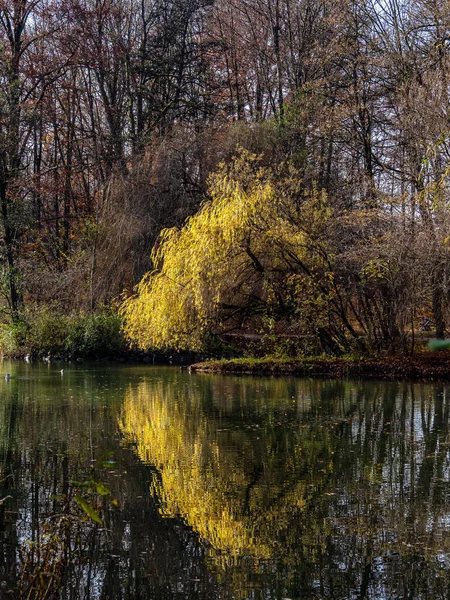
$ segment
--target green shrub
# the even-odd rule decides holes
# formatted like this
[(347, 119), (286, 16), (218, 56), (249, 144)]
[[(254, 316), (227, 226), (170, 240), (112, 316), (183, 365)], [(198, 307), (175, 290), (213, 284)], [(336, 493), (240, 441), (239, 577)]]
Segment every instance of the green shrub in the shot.
[(29, 311), (27, 315), (28, 329), (26, 341), (26, 346), (31, 354), (41, 355), (52, 354), (50, 355), (60, 354), (64, 349), (64, 344), (69, 328), (71, 317), (67, 315), (62, 314), (57, 309), (50, 306), (44, 306)]
[(96, 314), (83, 315), (74, 320), (69, 329), (64, 346), (65, 351), (72, 355), (86, 358), (119, 353), (125, 350), (126, 346), (122, 330), (122, 321), (119, 315), (111, 311), (106, 310)]
[(27, 336), (29, 329), (29, 327), (27, 323), (23, 321), (18, 321), (10, 325), (3, 324), (0, 328), (0, 352), (2, 355), (13, 356), (18, 356), (26, 352), (27, 342)]
[(94, 314), (62, 314), (60, 307), (45, 306), (28, 308), (22, 320), (12, 324), (0, 326), (0, 353), (9, 356), (23, 356), (29, 353), (36, 356), (56, 355), (69, 354), (76, 357), (94, 358), (123, 352), (127, 347), (122, 332), (122, 322), (120, 316), (112, 311), (106, 309)]

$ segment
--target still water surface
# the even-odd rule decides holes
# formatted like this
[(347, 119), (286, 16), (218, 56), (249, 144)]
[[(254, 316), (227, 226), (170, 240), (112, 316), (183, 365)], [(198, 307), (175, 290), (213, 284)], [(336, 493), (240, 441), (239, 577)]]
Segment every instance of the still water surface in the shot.
[[(173, 368), (65, 365), (30, 364), (0, 362), (0, 513), (0, 598), (38, 598), (70, 600), (177, 599), (382, 599), (449, 598), (450, 585), (450, 389), (449, 385), (190, 375)], [(3, 379), (6, 372), (12, 373), (10, 382)]]

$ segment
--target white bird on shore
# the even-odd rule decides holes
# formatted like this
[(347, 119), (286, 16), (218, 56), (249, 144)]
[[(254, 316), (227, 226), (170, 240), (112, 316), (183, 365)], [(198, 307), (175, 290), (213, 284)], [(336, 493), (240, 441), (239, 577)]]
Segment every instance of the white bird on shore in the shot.
[(5, 376), (5, 380), (8, 381), (11, 379), (11, 376), (8, 372)]

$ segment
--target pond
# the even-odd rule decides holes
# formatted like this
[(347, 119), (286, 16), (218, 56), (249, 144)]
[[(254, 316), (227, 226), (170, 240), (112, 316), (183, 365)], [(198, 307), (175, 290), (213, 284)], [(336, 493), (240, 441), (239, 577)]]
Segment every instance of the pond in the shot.
[(448, 385), (192, 375), (172, 367), (34, 364), (3, 362), (0, 366), (0, 598), (81, 600), (168, 599), (250, 599), (258, 600), (447, 598), (450, 582), (450, 389)]

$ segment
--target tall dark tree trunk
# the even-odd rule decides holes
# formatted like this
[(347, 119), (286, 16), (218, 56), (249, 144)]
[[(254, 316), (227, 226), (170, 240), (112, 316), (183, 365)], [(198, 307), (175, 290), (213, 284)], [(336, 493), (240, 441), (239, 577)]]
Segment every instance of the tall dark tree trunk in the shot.
[(2, 221), (4, 232), (4, 240), (7, 268), (7, 279), (9, 290), (9, 299), (11, 314), (13, 321), (17, 321), (19, 317), (19, 312), (21, 301), (21, 296), (19, 292), (17, 284), (16, 259), (15, 255), (16, 251), (16, 232), (10, 223), (10, 215), (7, 188), (7, 182), (4, 180), (0, 182), (0, 197)]

